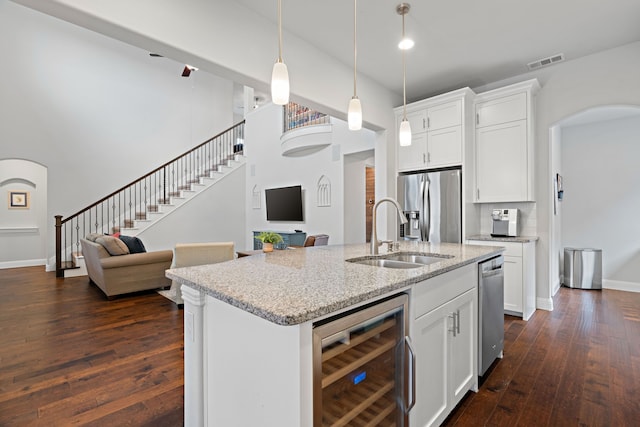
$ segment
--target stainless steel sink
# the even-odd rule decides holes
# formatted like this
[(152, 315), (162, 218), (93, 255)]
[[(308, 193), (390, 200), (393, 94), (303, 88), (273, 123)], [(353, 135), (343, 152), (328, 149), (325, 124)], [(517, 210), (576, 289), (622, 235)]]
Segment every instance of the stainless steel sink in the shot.
[(399, 253), (394, 253), (374, 258), (359, 258), (349, 259), (345, 261), (359, 264), (380, 267), (400, 269), (405, 269), (418, 268), (445, 260), (452, 257), (447, 255), (436, 256), (429, 254), (427, 254), (401, 252)]
[(389, 260), (420, 264), (421, 265), (429, 265), (434, 263), (441, 262), (447, 258), (442, 257), (438, 257), (426, 255), (412, 254), (408, 254), (398, 253), (400, 254), (390, 255), (385, 257), (384, 260)]
[(423, 266), (422, 264), (386, 259), (365, 259), (357, 261), (351, 260), (347, 260), (347, 261), (359, 264), (381, 267), (400, 269), (405, 269), (418, 268)]

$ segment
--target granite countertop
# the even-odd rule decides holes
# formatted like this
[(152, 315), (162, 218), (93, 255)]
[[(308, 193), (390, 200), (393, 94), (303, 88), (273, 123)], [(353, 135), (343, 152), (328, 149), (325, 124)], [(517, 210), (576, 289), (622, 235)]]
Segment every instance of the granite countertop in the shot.
[[(411, 269), (395, 269), (363, 265), (344, 261), (352, 258), (369, 257), (369, 244), (322, 246), (282, 250), (245, 257), (217, 264), (170, 269), (165, 272), (167, 277), (279, 325), (291, 325), (300, 324), (394, 291), (405, 288), (424, 280), (500, 253), (504, 250), (497, 247), (466, 245), (444, 243), (400, 242), (400, 252), (418, 252), (451, 256), (438, 263)], [(384, 256), (385, 252), (381, 246), (379, 256)]]
[(526, 243), (536, 241), (540, 238), (537, 236), (518, 236), (514, 237), (504, 236), (496, 236), (496, 237), (489, 235), (475, 235), (467, 238), (467, 240), (491, 241), (508, 242)]

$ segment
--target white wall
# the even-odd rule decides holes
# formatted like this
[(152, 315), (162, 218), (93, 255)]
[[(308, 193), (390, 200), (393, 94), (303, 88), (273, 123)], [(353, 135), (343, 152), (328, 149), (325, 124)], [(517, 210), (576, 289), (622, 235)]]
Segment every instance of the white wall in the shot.
[[(138, 0), (134, 2), (88, 2), (84, 0), (13, 0), (125, 42), (159, 52), (171, 57), (197, 66), (214, 74), (268, 93), (272, 66), (277, 54), (277, 28), (274, 22), (235, 2), (220, 0), (198, 1), (197, 7), (186, 7), (184, 2), (164, 2), (160, 8), (155, 0)], [(352, 89), (353, 70), (351, 66), (330, 57), (309, 43), (285, 32), (286, 46), (286, 59), (291, 81), (291, 100), (314, 108), (346, 121), (346, 112)], [(362, 103), (364, 126), (379, 132), (376, 136), (376, 197), (395, 196), (395, 152), (396, 136), (393, 109), (402, 103), (402, 97), (377, 84), (361, 74), (358, 78), (358, 95)], [(379, 210), (380, 229), (386, 223), (387, 233), (394, 234), (396, 226), (393, 221), (386, 221), (387, 211), (392, 213), (390, 204)], [(233, 42), (228, 38), (233, 34)]]
[[(16, 158), (27, 159), (43, 165), (48, 169), (48, 197), (47, 216), (51, 225), (55, 214), (70, 215), (232, 125), (232, 82), (204, 72), (196, 72), (189, 78), (180, 77), (184, 64), (165, 58), (151, 58), (146, 51), (5, 0), (0, 0), (0, 55), (4, 64), (0, 88), (0, 159)], [(53, 227), (49, 227), (49, 257), (53, 254)], [(41, 257), (32, 253), (29, 258)]]
[[(246, 195), (247, 211), (247, 229), (246, 244), (248, 249), (253, 247), (252, 231), (267, 230), (292, 232), (296, 229), (301, 229), (309, 235), (318, 234), (326, 234), (330, 235), (329, 244), (340, 244), (344, 242), (344, 187), (351, 184), (346, 183), (343, 174), (343, 152), (351, 153), (355, 150), (371, 150), (375, 144), (375, 134), (365, 129), (357, 132), (349, 131), (345, 122), (332, 118), (332, 145), (307, 156), (297, 157), (285, 157), (281, 156), (280, 139), (282, 132), (282, 107), (271, 104), (247, 114), (245, 129), (245, 154), (248, 158)], [(301, 185), (303, 190), (303, 208), (304, 222), (267, 222), (264, 195), (265, 188)], [(322, 175), (327, 177), (331, 184), (331, 205), (327, 207), (317, 207), (317, 184)], [(252, 192), (255, 187), (260, 194), (260, 209), (254, 209)]]
[[(562, 237), (562, 222), (564, 207), (564, 202), (558, 199), (556, 183), (554, 181), (552, 191), (552, 214), (550, 220), (550, 239), (551, 237), (549, 260), (551, 295), (554, 295), (558, 290), (562, 282), (561, 269), (563, 260)], [(550, 131), (550, 170), (552, 174), (560, 174), (564, 179), (561, 144), (562, 133), (559, 126), (555, 126)], [(553, 205), (555, 198), (555, 209)]]
[(638, 167), (640, 158), (640, 117), (633, 117), (562, 128), (561, 158), (564, 175), (564, 199), (562, 203), (562, 247), (590, 247), (603, 249), (603, 286), (608, 287), (607, 282), (625, 282), (640, 289), (640, 222), (637, 217), (640, 210), (640, 171)]
[[(46, 254), (46, 243), (48, 224), (46, 205), (47, 201), (47, 170), (44, 166), (27, 160), (17, 159), (0, 159), (0, 268), (4, 268), (39, 265), (45, 264)], [(28, 208), (11, 208), (9, 198), (12, 191), (27, 193)]]

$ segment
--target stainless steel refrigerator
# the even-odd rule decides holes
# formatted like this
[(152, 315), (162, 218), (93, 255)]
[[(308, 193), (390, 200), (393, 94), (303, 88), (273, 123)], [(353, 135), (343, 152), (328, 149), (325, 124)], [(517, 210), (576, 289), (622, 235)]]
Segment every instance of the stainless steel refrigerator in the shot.
[(398, 177), (398, 200), (409, 222), (404, 225), (400, 225), (399, 234), (400, 239), (410, 240), (427, 241), (435, 243), (443, 242), (462, 243), (462, 180), (460, 168), (429, 172), (402, 174)]

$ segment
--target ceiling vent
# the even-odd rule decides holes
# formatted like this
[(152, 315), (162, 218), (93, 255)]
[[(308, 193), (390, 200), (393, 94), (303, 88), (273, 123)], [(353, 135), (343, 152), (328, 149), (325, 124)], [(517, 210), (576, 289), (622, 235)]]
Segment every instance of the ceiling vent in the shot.
[(564, 61), (564, 54), (558, 54), (548, 57), (544, 58), (528, 63), (527, 66), (529, 70), (535, 70), (547, 66), (560, 62)]

